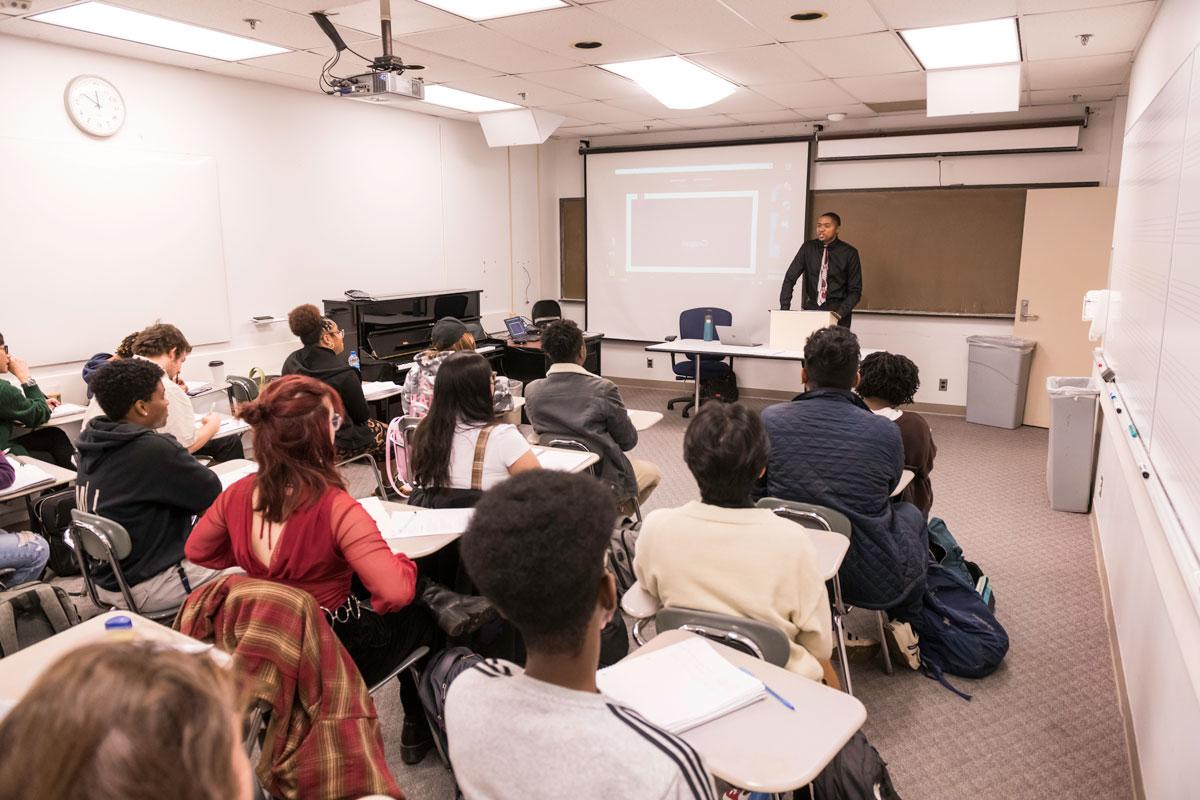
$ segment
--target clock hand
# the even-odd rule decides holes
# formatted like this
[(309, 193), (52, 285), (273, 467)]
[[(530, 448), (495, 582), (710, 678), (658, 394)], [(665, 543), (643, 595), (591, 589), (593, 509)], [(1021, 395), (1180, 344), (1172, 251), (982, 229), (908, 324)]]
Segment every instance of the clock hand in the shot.
[(90, 98), (93, 101), (97, 108), (101, 108), (101, 104), (98, 99), (98, 90), (92, 94), (94, 95)]

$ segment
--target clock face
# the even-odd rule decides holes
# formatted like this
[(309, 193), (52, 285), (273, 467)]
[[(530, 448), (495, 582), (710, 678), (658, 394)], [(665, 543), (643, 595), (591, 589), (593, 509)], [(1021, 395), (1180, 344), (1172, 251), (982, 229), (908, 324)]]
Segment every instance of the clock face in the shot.
[(104, 137), (114, 135), (121, 127), (125, 119), (126, 109), (123, 99), (118, 91), (112, 84), (100, 77), (86, 75), (76, 77), (68, 84), (64, 98), (67, 111), (74, 123), (83, 131), (94, 136)]

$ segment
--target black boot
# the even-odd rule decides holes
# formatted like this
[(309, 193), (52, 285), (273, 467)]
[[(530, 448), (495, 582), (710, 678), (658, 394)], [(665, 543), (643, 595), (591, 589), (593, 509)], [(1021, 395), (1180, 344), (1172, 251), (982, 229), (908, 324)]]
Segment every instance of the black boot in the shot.
[(437, 623), (449, 637), (456, 638), (476, 630), (496, 616), (496, 608), (485, 598), (480, 596), (464, 595), (426, 578), (422, 578), (418, 586), (418, 597), (432, 613)]
[(401, 739), (401, 754), (402, 762), (407, 765), (414, 765), (421, 762), (433, 745), (432, 734), (424, 717), (411, 719), (406, 715), (403, 723)]

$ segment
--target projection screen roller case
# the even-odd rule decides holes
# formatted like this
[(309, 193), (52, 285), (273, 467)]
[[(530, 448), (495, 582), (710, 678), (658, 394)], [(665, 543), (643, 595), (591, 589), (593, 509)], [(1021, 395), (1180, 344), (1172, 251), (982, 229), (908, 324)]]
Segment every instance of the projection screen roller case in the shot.
[(806, 238), (807, 141), (652, 151), (588, 154), (587, 165), (588, 327), (615, 338), (655, 341), (678, 332), (678, 314), (685, 309), (704, 305), (731, 310), (735, 325), (747, 327), (757, 341), (767, 341), (769, 309), (778, 307), (779, 288), (792, 258)]

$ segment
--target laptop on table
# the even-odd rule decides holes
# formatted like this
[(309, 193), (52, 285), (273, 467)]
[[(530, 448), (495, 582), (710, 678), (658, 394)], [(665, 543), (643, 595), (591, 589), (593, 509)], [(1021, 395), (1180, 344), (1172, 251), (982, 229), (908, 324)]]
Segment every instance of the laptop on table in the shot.
[(715, 326), (717, 337), (721, 344), (752, 347), (756, 346), (760, 346), (761, 343), (753, 342), (750, 335), (748, 328), (739, 326)]
[(536, 341), (540, 338), (540, 334), (534, 333), (528, 329), (524, 320), (521, 316), (506, 318), (504, 322), (510, 338), (513, 343), (524, 343)]

